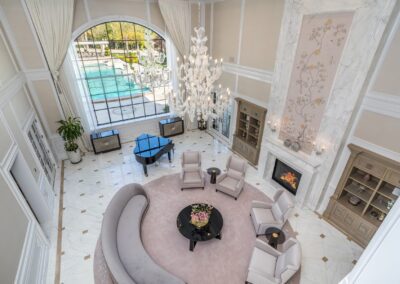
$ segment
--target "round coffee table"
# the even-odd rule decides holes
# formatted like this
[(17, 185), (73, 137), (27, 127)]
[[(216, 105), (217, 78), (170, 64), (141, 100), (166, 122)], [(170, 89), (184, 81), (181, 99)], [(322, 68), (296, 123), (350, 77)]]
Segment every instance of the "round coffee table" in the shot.
[(198, 241), (205, 241), (210, 240), (214, 238), (221, 239), (221, 232), (223, 225), (223, 219), (221, 213), (215, 208), (213, 208), (207, 225), (199, 229), (190, 223), (192, 208), (192, 204), (182, 209), (177, 218), (177, 226), (181, 234), (185, 237), (190, 240), (190, 244), (189, 248), (192, 252)]
[(216, 176), (220, 174), (221, 172), (220, 168), (212, 167), (207, 169), (207, 173), (211, 175), (210, 179), (210, 183), (213, 184), (217, 183), (216, 182)]
[(271, 227), (266, 229), (265, 234), (268, 240), (268, 244), (272, 246), (272, 247), (276, 249), (278, 244), (282, 244), (285, 240), (285, 235), (283, 231), (275, 227)]

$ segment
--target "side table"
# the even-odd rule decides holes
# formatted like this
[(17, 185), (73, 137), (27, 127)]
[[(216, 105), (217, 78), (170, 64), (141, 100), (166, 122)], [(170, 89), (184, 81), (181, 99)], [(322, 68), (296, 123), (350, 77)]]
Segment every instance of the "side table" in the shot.
[(212, 167), (207, 169), (207, 173), (211, 175), (210, 179), (210, 183), (212, 184), (216, 184), (216, 179), (217, 175), (221, 174), (221, 170), (220, 169), (215, 167)]
[(269, 227), (271, 228), (267, 228), (265, 232), (266, 237), (268, 240), (268, 244), (274, 248), (276, 249), (278, 244), (282, 244), (285, 240), (286, 239), (285, 235), (283, 231), (275, 227)]

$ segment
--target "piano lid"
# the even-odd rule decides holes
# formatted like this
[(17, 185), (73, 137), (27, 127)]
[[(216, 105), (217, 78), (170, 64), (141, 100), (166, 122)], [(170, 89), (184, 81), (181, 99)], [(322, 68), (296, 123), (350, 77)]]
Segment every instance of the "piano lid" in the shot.
[(172, 143), (172, 140), (168, 138), (160, 137), (148, 134), (141, 134), (140, 136), (135, 139), (136, 143), (136, 145), (133, 151), (134, 154), (143, 157), (150, 157), (154, 156), (159, 152), (166, 146), (171, 143)]

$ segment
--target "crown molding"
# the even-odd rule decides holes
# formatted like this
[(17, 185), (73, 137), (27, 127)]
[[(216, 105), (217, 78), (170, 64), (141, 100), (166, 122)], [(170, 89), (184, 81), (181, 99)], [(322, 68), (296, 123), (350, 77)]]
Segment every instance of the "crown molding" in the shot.
[(389, 116), (393, 117), (400, 118), (400, 95), (394, 95), (386, 93), (373, 91), (367, 93), (362, 104), (362, 108), (368, 110), (372, 111)]
[(273, 75), (273, 71), (260, 69), (232, 63), (223, 63), (223, 71), (232, 74), (237, 75), (255, 80), (256, 80), (271, 84), (272, 82)]
[(237, 92), (232, 92), (232, 94), (233, 98), (237, 98), (235, 97), (241, 98), (254, 104), (262, 107), (267, 108), (267, 100), (263, 101), (260, 100), (243, 94), (241, 94)]

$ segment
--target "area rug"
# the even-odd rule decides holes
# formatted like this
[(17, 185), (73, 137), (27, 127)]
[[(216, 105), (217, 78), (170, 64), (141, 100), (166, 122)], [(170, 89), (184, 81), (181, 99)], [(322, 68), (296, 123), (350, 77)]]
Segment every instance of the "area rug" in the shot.
[[(256, 238), (254, 228), (249, 214), (252, 200), (271, 201), (268, 197), (252, 186), (246, 183), (244, 188), (237, 201), (229, 196), (219, 192), (215, 192), (215, 185), (210, 184), (208, 179), (205, 189), (192, 189), (180, 190), (179, 173), (162, 177), (144, 185), (150, 201), (147, 212), (142, 222), (141, 234), (144, 247), (155, 262), (168, 271), (190, 284), (205, 283), (211, 284), (216, 283), (244, 284), (246, 279), (247, 270)], [(189, 240), (182, 236), (177, 228), (176, 221), (177, 216), (182, 209), (192, 203), (209, 203), (219, 210), (223, 217), (222, 240), (215, 239), (204, 242), (198, 242), (193, 252), (189, 250)], [(104, 268), (101, 264), (102, 260), (97, 259), (95, 254), (95, 261), (94, 270), (103, 274), (102, 281), (94, 281), (98, 283), (107, 283), (104, 278)], [(284, 228), (287, 238), (294, 235), (291, 227), (287, 224)], [(299, 278), (297, 274), (290, 283), (299, 283)]]

